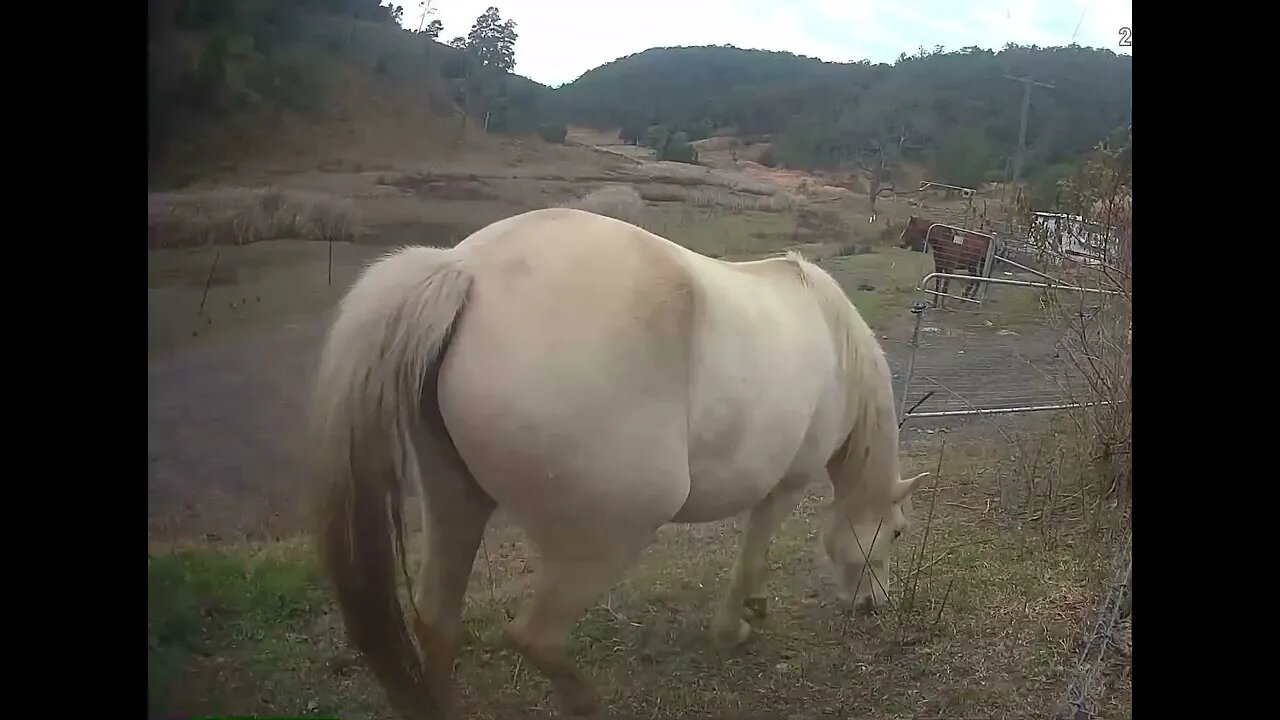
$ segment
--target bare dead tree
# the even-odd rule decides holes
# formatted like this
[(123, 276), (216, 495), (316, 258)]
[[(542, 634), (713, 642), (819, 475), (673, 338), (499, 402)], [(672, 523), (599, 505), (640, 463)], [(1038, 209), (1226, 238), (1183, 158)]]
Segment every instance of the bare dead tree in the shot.
[(900, 161), (903, 151), (917, 146), (907, 144), (909, 133), (906, 125), (901, 125), (896, 135), (883, 139), (872, 139), (870, 148), (861, 152), (862, 158), (856, 156), (853, 161), (868, 177), (868, 189), (867, 193), (870, 206), (870, 215), (869, 222), (874, 222), (876, 215), (876, 202), (881, 196), (897, 194), (892, 178), (893, 166)]

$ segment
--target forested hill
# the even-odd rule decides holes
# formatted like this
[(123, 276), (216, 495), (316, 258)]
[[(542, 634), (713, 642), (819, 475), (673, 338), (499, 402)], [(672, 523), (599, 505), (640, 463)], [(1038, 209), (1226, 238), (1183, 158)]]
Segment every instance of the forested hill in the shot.
[(444, 26), (436, 20), (416, 32), (402, 28), (403, 6), (382, 4), (380, 0), (152, 0), (149, 6), (148, 61), (148, 122), (150, 182), (154, 188), (185, 184), (220, 169), (242, 166), (301, 167), (435, 157), (475, 141), (483, 132), (466, 132), (460, 112), (491, 133), (532, 134), (539, 130), (540, 100), (548, 98), (551, 89), (510, 72), (514, 65), (515, 25), (490, 8), (470, 26), (448, 28), (459, 35), (448, 46), (438, 40)]
[[(1098, 142), (1127, 125), (1130, 117), (1131, 58), (1098, 49), (1009, 47), (997, 53), (976, 48), (902, 56), (895, 64), (836, 64), (787, 53), (720, 47), (656, 48), (587, 71), (577, 81), (553, 90), (515, 74), (521, 49), (516, 23), (493, 6), (480, 15), (463, 36), (463, 27), (448, 28), (449, 44), (440, 43), (441, 23), (434, 20), (415, 33), (401, 28), (402, 6), (382, 5), (383, 0), (155, 0), (149, 6), (149, 161), (152, 185), (182, 184), (220, 167), (244, 164), (322, 165), (347, 159), (430, 158), (489, 134), (539, 135), (563, 143), (566, 123), (621, 129), (624, 138), (662, 146), (661, 157), (694, 162), (696, 155), (687, 142), (717, 134), (772, 137), (765, 161), (801, 168), (893, 168), (913, 161), (941, 181), (970, 186), (1005, 178), (1018, 137), (1024, 85), (1006, 76), (1029, 76), (1053, 88), (1033, 87), (1024, 178), (1048, 188)], [(470, 117), (477, 132), (467, 132), (459, 117)]]
[(623, 128), (625, 136), (638, 137), (651, 124), (663, 124), (696, 140), (722, 128), (734, 128), (739, 135), (773, 134), (775, 161), (797, 167), (846, 167), (877, 146), (929, 165), (939, 177), (970, 186), (1004, 177), (1018, 138), (1024, 84), (1005, 76), (1030, 77), (1053, 88), (1033, 86), (1027, 141), (1026, 176), (1033, 178), (1055, 174), (1111, 133), (1129, 123), (1132, 80), (1131, 58), (1105, 50), (1077, 47), (1045, 48), (1010, 46), (998, 53), (973, 47), (951, 52), (936, 51), (901, 57), (895, 65), (837, 64), (792, 54), (712, 46), (651, 49), (593, 69), (554, 93), (570, 122)]

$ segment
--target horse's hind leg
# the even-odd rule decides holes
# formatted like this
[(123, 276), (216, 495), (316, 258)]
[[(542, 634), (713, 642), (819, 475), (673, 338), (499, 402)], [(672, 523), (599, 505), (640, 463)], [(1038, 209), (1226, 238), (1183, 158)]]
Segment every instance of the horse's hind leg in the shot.
[(589, 715), (599, 706), (596, 692), (566, 652), (566, 641), (569, 633), (586, 609), (605, 591), (620, 579), (652, 538), (651, 532), (644, 541), (627, 544), (593, 542), (587, 538), (580, 538), (573, 548), (554, 546), (542, 546), (542, 567), (533, 594), (506, 630), (510, 643), (549, 679), (568, 713), (572, 715)]
[(763, 592), (767, 550), (772, 537), (803, 496), (806, 491), (808, 476), (787, 478), (750, 512), (740, 542), (738, 558), (733, 571), (729, 587), (712, 621), (712, 633), (717, 642), (730, 645), (744, 641), (750, 635), (750, 625), (741, 617), (744, 604), (761, 617), (767, 612), (767, 599)]
[(453, 664), (462, 636), (461, 616), (464, 597), (478, 548), (495, 505), (493, 500), (475, 483), (449, 443), (429, 438), (414, 444), (420, 463), (420, 492), (425, 493), (423, 538), (425, 553), (414, 585), (414, 606), (418, 613), (414, 625), (424, 663), (440, 687), (453, 686)]

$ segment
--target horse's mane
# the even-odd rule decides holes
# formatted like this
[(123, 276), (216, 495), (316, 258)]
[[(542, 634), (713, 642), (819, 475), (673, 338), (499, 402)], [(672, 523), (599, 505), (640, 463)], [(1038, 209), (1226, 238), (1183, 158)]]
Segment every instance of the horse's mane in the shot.
[[(891, 371), (882, 349), (873, 332), (833, 277), (794, 251), (789, 251), (784, 258), (796, 267), (806, 287), (810, 287), (833, 332), (839, 357), (839, 368), (846, 378), (847, 406), (853, 424), (846, 442), (843, 446), (845, 475), (859, 483), (874, 478), (885, 484), (883, 488), (868, 486), (867, 490), (888, 490), (898, 478), (897, 457), (898, 436)], [(841, 478), (831, 478), (839, 486)], [(839, 488), (847, 492), (854, 487)]]

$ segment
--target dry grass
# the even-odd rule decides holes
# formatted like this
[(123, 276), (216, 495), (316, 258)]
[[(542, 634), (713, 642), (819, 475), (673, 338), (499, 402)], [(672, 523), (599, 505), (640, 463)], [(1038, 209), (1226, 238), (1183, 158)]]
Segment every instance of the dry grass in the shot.
[(797, 207), (797, 199), (792, 195), (782, 192), (766, 196), (728, 192), (719, 188), (707, 187), (698, 189), (692, 192), (688, 202), (698, 207), (719, 207), (734, 210), (752, 210), (766, 212), (781, 212), (794, 211)]
[(741, 140), (735, 136), (715, 136), (695, 141), (691, 144), (698, 150), (700, 154), (705, 152), (724, 151), (735, 149), (741, 146)]
[(715, 208), (739, 211), (786, 212), (795, 210), (799, 201), (793, 196), (783, 192), (767, 195), (753, 194), (738, 192), (714, 185), (694, 186), (658, 183), (641, 184), (637, 190), (643, 199), (650, 202), (686, 205), (701, 208)]
[[(1056, 267), (1072, 271), (1063, 279), (1099, 294), (1064, 292), (1048, 295), (1047, 314), (1061, 334), (1060, 346), (1068, 362), (1088, 386), (1084, 397), (1075, 398), (1095, 404), (1074, 430), (1092, 443), (1098, 474), (1103, 481), (1128, 493), (1130, 483), (1131, 433), (1132, 220), (1130, 209), (1131, 168), (1125, 161), (1121, 149), (1100, 147), (1088, 158), (1082, 176), (1064, 184), (1063, 193), (1068, 199), (1067, 207), (1084, 216), (1094, 215), (1102, 228), (1105, 262), (1086, 268), (1063, 256), (1057, 241), (1032, 233), (1032, 243), (1039, 245), (1041, 257), (1052, 257)], [(1030, 227), (1030, 217), (1024, 214), (1018, 220)]]
[[(978, 440), (917, 445), (906, 454), (909, 468), (936, 470), (944, 452), (939, 481), (918, 495), (912, 528), (896, 548), (890, 607), (875, 617), (851, 616), (831, 598), (822, 567), (814, 559), (817, 511), (829, 500), (829, 488), (817, 485), (776, 537), (768, 559), (769, 616), (750, 619), (758, 633), (743, 647), (724, 651), (711, 643), (706, 628), (737, 551), (735, 522), (665, 527), (638, 567), (585, 614), (571, 638), (571, 652), (601, 690), (611, 717), (677, 718), (764, 715), (906, 717), (923, 715), (1021, 717), (1047, 716), (1073, 674), (1078, 641), (1091, 622), (1107, 569), (1107, 534), (1072, 511), (1073, 499), (1045, 496), (1047, 467), (1025, 483), (1014, 444)], [(392, 718), (359, 658), (346, 646), (332, 601), (315, 592), (315, 568), (299, 545), (259, 548), (206, 548), (152, 556), (152, 672), (172, 667), (171, 676), (156, 678), (152, 713), (322, 714), (347, 717)], [(476, 562), (465, 621), (471, 636), (458, 665), (471, 718), (548, 717), (555, 705), (547, 682), (501, 645), (502, 627), (525, 594), (538, 559), (520, 531), (497, 519)], [(1131, 700), (1113, 691), (1105, 707), (1127, 714)], [(1065, 446), (1055, 428), (1044, 441)]]
[(275, 188), (246, 188), (232, 187), (180, 193), (155, 193), (148, 197), (148, 244), (151, 249), (219, 245), (243, 245), (275, 239), (304, 239), (326, 241), (351, 241), (359, 233), (359, 219), (350, 201), (327, 195)]
[(611, 185), (594, 191), (579, 199), (563, 206), (587, 211), (614, 218), (653, 231), (652, 219), (641, 195), (632, 185)]
[(644, 160), (640, 162), (634, 169), (629, 169), (628, 174), (640, 175), (646, 182), (685, 186), (715, 186), (739, 193), (763, 196), (771, 196), (783, 191), (782, 186), (776, 183), (761, 181), (744, 172), (733, 172), (704, 166), (665, 161)]

